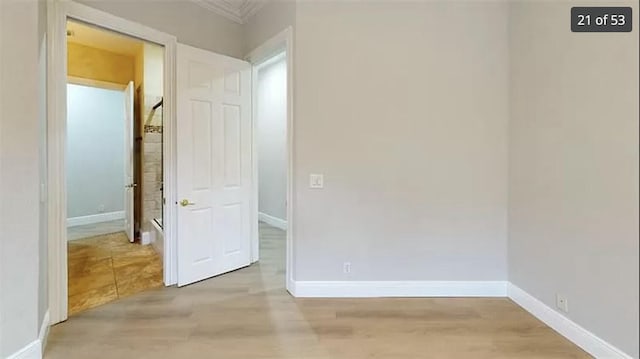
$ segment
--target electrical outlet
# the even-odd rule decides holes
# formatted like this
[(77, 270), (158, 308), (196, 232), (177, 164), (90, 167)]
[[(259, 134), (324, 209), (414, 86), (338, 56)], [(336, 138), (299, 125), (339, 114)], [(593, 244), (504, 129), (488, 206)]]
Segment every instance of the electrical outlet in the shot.
[(557, 294), (556, 297), (556, 305), (558, 309), (566, 313), (570, 312), (569, 311), (569, 306), (568, 299), (564, 296), (560, 294)]
[(351, 271), (351, 263), (349, 262), (344, 262), (343, 267), (343, 271), (345, 274), (349, 274)]

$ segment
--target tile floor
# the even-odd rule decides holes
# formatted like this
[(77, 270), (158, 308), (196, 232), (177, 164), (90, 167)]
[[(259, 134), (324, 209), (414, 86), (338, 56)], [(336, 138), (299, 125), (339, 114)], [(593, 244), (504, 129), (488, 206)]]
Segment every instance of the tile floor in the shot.
[(152, 247), (129, 242), (123, 231), (114, 233), (100, 235), (82, 239), (73, 240), (68, 243), (68, 303), (69, 315), (73, 315), (94, 307), (153, 288), (163, 286), (162, 265), (162, 260)]

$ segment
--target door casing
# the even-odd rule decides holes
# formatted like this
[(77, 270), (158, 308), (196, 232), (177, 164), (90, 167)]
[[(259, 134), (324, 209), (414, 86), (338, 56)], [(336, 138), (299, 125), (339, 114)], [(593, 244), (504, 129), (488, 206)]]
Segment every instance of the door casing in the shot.
[[(244, 58), (253, 65), (252, 76), (252, 97), (254, 101), (257, 95), (257, 71), (264, 62), (279, 54), (284, 52), (286, 61), (287, 89), (286, 97), (287, 115), (286, 135), (287, 139), (286, 149), (287, 153), (287, 179), (286, 202), (286, 218), (287, 222), (286, 239), (286, 251), (285, 284), (288, 292), (296, 296), (295, 290), (294, 243), (293, 237), (294, 223), (293, 217), (294, 207), (293, 197), (294, 189), (294, 146), (294, 83), (294, 50), (293, 31), (292, 27), (288, 27), (253, 50)], [(256, 113), (257, 105), (252, 106), (253, 132), (252, 169), (253, 175), (252, 202), (252, 263), (259, 260), (258, 198), (258, 177), (256, 125)]]
[(67, 261), (66, 200), (67, 196), (66, 183), (66, 134), (67, 110), (66, 106), (67, 62), (66, 23), (68, 19), (74, 19), (164, 46), (164, 106), (165, 122), (163, 130), (165, 140), (163, 146), (164, 185), (166, 202), (165, 209), (164, 242), (164, 283), (168, 286), (176, 283), (177, 273), (176, 257), (175, 192), (175, 129), (176, 125), (175, 108), (175, 58), (177, 41), (175, 37), (145, 26), (72, 1), (52, 0), (47, 5), (47, 142), (47, 208), (49, 303), (50, 325), (66, 320), (68, 316), (67, 307)]

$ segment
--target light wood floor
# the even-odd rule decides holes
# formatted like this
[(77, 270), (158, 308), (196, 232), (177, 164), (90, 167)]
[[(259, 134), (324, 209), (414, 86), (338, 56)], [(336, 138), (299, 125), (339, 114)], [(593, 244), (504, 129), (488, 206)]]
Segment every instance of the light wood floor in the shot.
[(284, 232), (261, 224), (261, 262), (244, 269), (183, 288), (164, 288), (153, 290), (84, 312), (51, 329), (45, 358), (134, 358), (281, 359), (353, 359), (376, 358), (386, 359), (509, 358), (589, 358), (588, 355), (507, 299), (493, 298), (295, 299), (284, 291)]
[(163, 285), (162, 263), (161, 259), (151, 246), (143, 246), (137, 243), (129, 243), (125, 232), (115, 233), (70, 241), (68, 245), (68, 310), (71, 315), (141, 292), (150, 288), (157, 288)]

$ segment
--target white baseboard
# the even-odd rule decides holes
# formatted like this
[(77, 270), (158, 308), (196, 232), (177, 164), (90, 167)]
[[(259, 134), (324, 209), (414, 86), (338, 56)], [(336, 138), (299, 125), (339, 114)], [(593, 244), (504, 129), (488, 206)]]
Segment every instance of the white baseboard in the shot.
[(42, 359), (44, 351), (47, 341), (49, 330), (49, 321), (50, 323), (49, 311), (47, 311), (44, 316), (39, 333), (38, 338), (20, 350), (7, 357), (7, 359)]
[(42, 359), (41, 344), (39, 340), (35, 340), (17, 352), (13, 354), (8, 356), (7, 359)]
[(286, 281), (285, 285), (288, 292), (294, 297), (298, 297), (295, 292), (295, 285), (296, 281), (295, 281), (288, 275), (286, 275)]
[(149, 222), (152, 223), (151, 244), (154, 249), (158, 254), (164, 262), (164, 236), (163, 229), (153, 220)]
[(153, 233), (155, 232), (149, 231), (142, 231), (140, 234), (140, 244), (144, 246), (146, 245), (150, 245), (153, 241)]
[(40, 328), (39, 335), (38, 339), (40, 343), (40, 350), (41, 358), (44, 354), (44, 353), (47, 343), (49, 333), (50, 325), (50, 315), (48, 309), (45, 314)]
[(631, 359), (632, 357), (613, 346), (558, 312), (523, 290), (509, 282), (508, 289), (508, 297), (541, 321), (596, 358), (617, 359)]
[(326, 297), (341, 298), (348, 297), (352, 298), (367, 297), (505, 297), (507, 293), (507, 282), (503, 281), (293, 281), (290, 285), (292, 294), (296, 297)]
[(287, 221), (267, 214), (266, 213), (258, 212), (258, 220), (266, 223), (272, 226), (286, 231), (287, 229)]
[(125, 215), (125, 211), (116, 211), (114, 212), (102, 213), (98, 214), (78, 217), (68, 218), (67, 221), (67, 227), (71, 227), (98, 223), (116, 220), (124, 219)]

